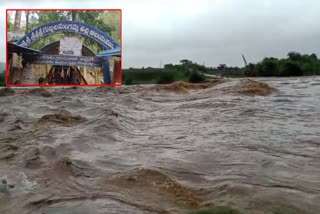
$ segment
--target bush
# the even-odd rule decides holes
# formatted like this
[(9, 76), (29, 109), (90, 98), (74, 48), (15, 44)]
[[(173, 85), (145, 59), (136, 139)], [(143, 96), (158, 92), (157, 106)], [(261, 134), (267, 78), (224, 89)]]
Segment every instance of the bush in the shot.
[(5, 72), (1, 73), (0, 71), (0, 86), (5, 86)]
[(165, 72), (167, 73), (163, 73), (157, 81), (157, 84), (166, 84), (173, 83), (175, 80), (174, 72)]
[(303, 76), (303, 72), (299, 65), (295, 63), (288, 61), (290, 62), (286, 62), (283, 67), (280, 73), (282, 77), (283, 76)]
[(260, 62), (256, 64), (250, 64), (246, 67), (245, 76), (264, 76), (268, 77), (273, 76), (281, 76), (283, 77), (290, 76), (317, 75), (320, 73), (320, 61), (317, 56), (318, 55), (313, 54), (309, 55), (306, 54), (302, 55), (296, 52), (290, 52), (287, 59), (267, 58)]
[(0, 89), (0, 96), (7, 96), (12, 95), (16, 92), (11, 88), (8, 87)]
[(206, 80), (205, 76), (201, 74), (198, 72), (192, 72), (189, 78), (189, 82), (192, 83), (200, 83)]
[(131, 78), (127, 78), (126, 80), (125, 78), (124, 85), (132, 85), (133, 84), (133, 80)]

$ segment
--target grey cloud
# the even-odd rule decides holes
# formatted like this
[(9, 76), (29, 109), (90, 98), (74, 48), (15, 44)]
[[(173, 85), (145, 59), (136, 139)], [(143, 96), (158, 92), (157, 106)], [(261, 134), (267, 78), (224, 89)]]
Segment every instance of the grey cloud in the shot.
[[(226, 63), (230, 65), (242, 65), (241, 53), (245, 53), (251, 61), (256, 62), (267, 56), (285, 57), (288, 52), (292, 50), (308, 53), (314, 52), (318, 53), (320, 29), (316, 27), (319, 16), (320, 3), (316, 1), (281, 1), (281, 3), (275, 1), (271, 1), (268, 7), (261, 5), (261, 1), (238, 1), (234, 1), (232, 8), (227, 8), (216, 13), (210, 13), (196, 18), (190, 22), (177, 25), (174, 31), (168, 35), (157, 31), (151, 26), (149, 30), (144, 31), (135, 37), (140, 39), (125, 43), (124, 48), (127, 61), (124, 61), (125, 65), (130, 65), (135, 63), (141, 65), (147, 61), (151, 63), (153, 61), (152, 65), (158, 65), (160, 56), (162, 56), (162, 60), (178, 62), (179, 59), (185, 58), (197, 60), (199, 63), (206, 62), (206, 64), (214, 66), (220, 63)], [(146, 50), (145, 55), (149, 52), (158, 57), (153, 60), (150, 56), (146, 61), (131, 58), (131, 52), (142, 53), (142, 49)], [(168, 22), (169, 25), (173, 23)]]
[[(319, 53), (320, 39), (320, 29), (317, 21), (320, 17), (320, 2), (315, 0), (284, 0), (280, 1), (274, 0), (248, 0), (244, 1), (232, 0), (189, 0), (179, 1), (155, 0), (150, 1), (138, 0), (133, 2), (129, 0), (120, 0), (116, 1), (83, 1), (80, 7), (117, 8), (123, 8), (123, 63), (124, 67), (158, 66), (162, 63), (176, 63), (185, 58), (211, 66), (223, 63), (233, 66), (243, 66), (241, 54), (245, 54), (249, 61), (256, 62), (267, 56), (285, 57), (288, 52), (292, 50), (308, 53)], [(75, 5), (75, 1), (56, 2), (58, 8), (69, 8)], [(201, 5), (207, 10), (192, 11), (191, 8)], [(42, 1), (41, 7), (52, 5), (52, 1)], [(21, 5), (26, 7), (31, 4), (21, 0)], [(3, 54), (0, 60), (5, 59)], [(5, 20), (2, 16), (1, 22)], [(5, 31), (2, 26), (0, 30)], [(2, 13), (4, 8), (2, 5)], [(4, 39), (3, 35), (0, 39)]]

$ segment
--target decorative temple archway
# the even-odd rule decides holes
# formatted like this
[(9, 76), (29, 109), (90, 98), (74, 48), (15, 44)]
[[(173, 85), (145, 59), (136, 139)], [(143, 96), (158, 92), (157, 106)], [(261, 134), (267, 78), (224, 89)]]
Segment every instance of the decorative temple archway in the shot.
[[(88, 66), (92, 65), (100, 67), (103, 69), (103, 76), (105, 84), (111, 84), (111, 77), (109, 65), (110, 61), (110, 56), (121, 56), (121, 50), (119, 44), (112, 38), (109, 35), (94, 27), (85, 23), (78, 22), (72, 21), (58, 21), (56, 22), (52, 22), (41, 26), (34, 29), (29, 32), (15, 44), (22, 48), (27, 49), (33, 44), (38, 41), (50, 35), (61, 33), (72, 33), (79, 34), (86, 37), (90, 38), (98, 43), (105, 49), (101, 52), (96, 54), (96, 56), (80, 56), (75, 57), (60, 55), (49, 55), (35, 52), (31, 54), (27, 53), (23, 56), (29, 63), (42, 64), (52, 64), (60, 66), (65, 66), (69, 65), (76, 66)], [(89, 48), (85, 47), (86, 50), (89, 54)], [(45, 47), (41, 48), (45, 50)]]
[(58, 33), (75, 33), (83, 35), (88, 37), (94, 40), (100, 44), (107, 49), (116, 49), (120, 47), (109, 35), (94, 27), (90, 25), (84, 23), (72, 21), (56, 21), (58, 22), (53, 22), (46, 24), (34, 29), (28, 33), (22, 38), (16, 44), (23, 47), (28, 47), (37, 41), (47, 36)]
[[(99, 75), (100, 71), (94, 68), (91, 68), (81, 67), (80, 70), (83, 75), (82, 82), (88, 84), (89, 82), (88, 78), (89, 79), (94, 80), (95, 83), (100, 82), (101, 80)], [(42, 53), (40, 54), (53, 55), (59, 55), (60, 40), (58, 40), (47, 44), (38, 50)], [(88, 47), (86, 45), (82, 44), (82, 48), (81, 53), (82, 51), (82, 56), (90, 57), (94, 57), (96, 56), (95, 52)], [(46, 65), (44, 67), (42, 66), (41, 76), (43, 77), (47, 76), (48, 73), (50, 73), (50, 66)], [(61, 70), (61, 67), (56, 66), (57, 70)], [(44, 79), (45, 82), (48, 79)], [(114, 76), (112, 79), (115, 80)], [(66, 60), (68, 59), (67, 57)], [(67, 66), (66, 69), (67, 71)], [(48, 80), (50, 79), (49, 77)]]

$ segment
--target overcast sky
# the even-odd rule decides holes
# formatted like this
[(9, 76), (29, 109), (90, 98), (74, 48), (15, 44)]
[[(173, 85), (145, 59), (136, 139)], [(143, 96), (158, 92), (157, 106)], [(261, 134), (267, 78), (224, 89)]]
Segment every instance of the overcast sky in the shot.
[(244, 54), (248, 62), (257, 62), (267, 56), (284, 57), (290, 50), (308, 54), (315, 53), (320, 57), (320, 30), (319, 26), (320, 14), (320, 0), (314, 0), (100, 0), (15, 0), (7, 1), (1, 0), (0, 5), (1, 10), (0, 23), (0, 50), (0, 61), (5, 61), (5, 12), (7, 8), (13, 9), (50, 8), (60, 9), (73, 8), (96, 8), (101, 9), (120, 8), (123, 12), (123, 67), (158, 67), (162, 64), (177, 63), (182, 59), (188, 59), (209, 66), (215, 66), (219, 64), (226, 64), (232, 66), (243, 66), (241, 55)]

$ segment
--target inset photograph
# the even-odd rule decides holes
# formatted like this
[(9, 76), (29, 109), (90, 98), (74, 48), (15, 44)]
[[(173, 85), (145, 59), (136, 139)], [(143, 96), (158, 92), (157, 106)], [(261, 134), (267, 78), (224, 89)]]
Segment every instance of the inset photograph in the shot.
[(7, 9), (7, 55), (6, 86), (68, 86), (72, 85), (81, 86), (119, 86), (122, 84), (121, 55), (121, 9), (103, 10), (21, 10)]

